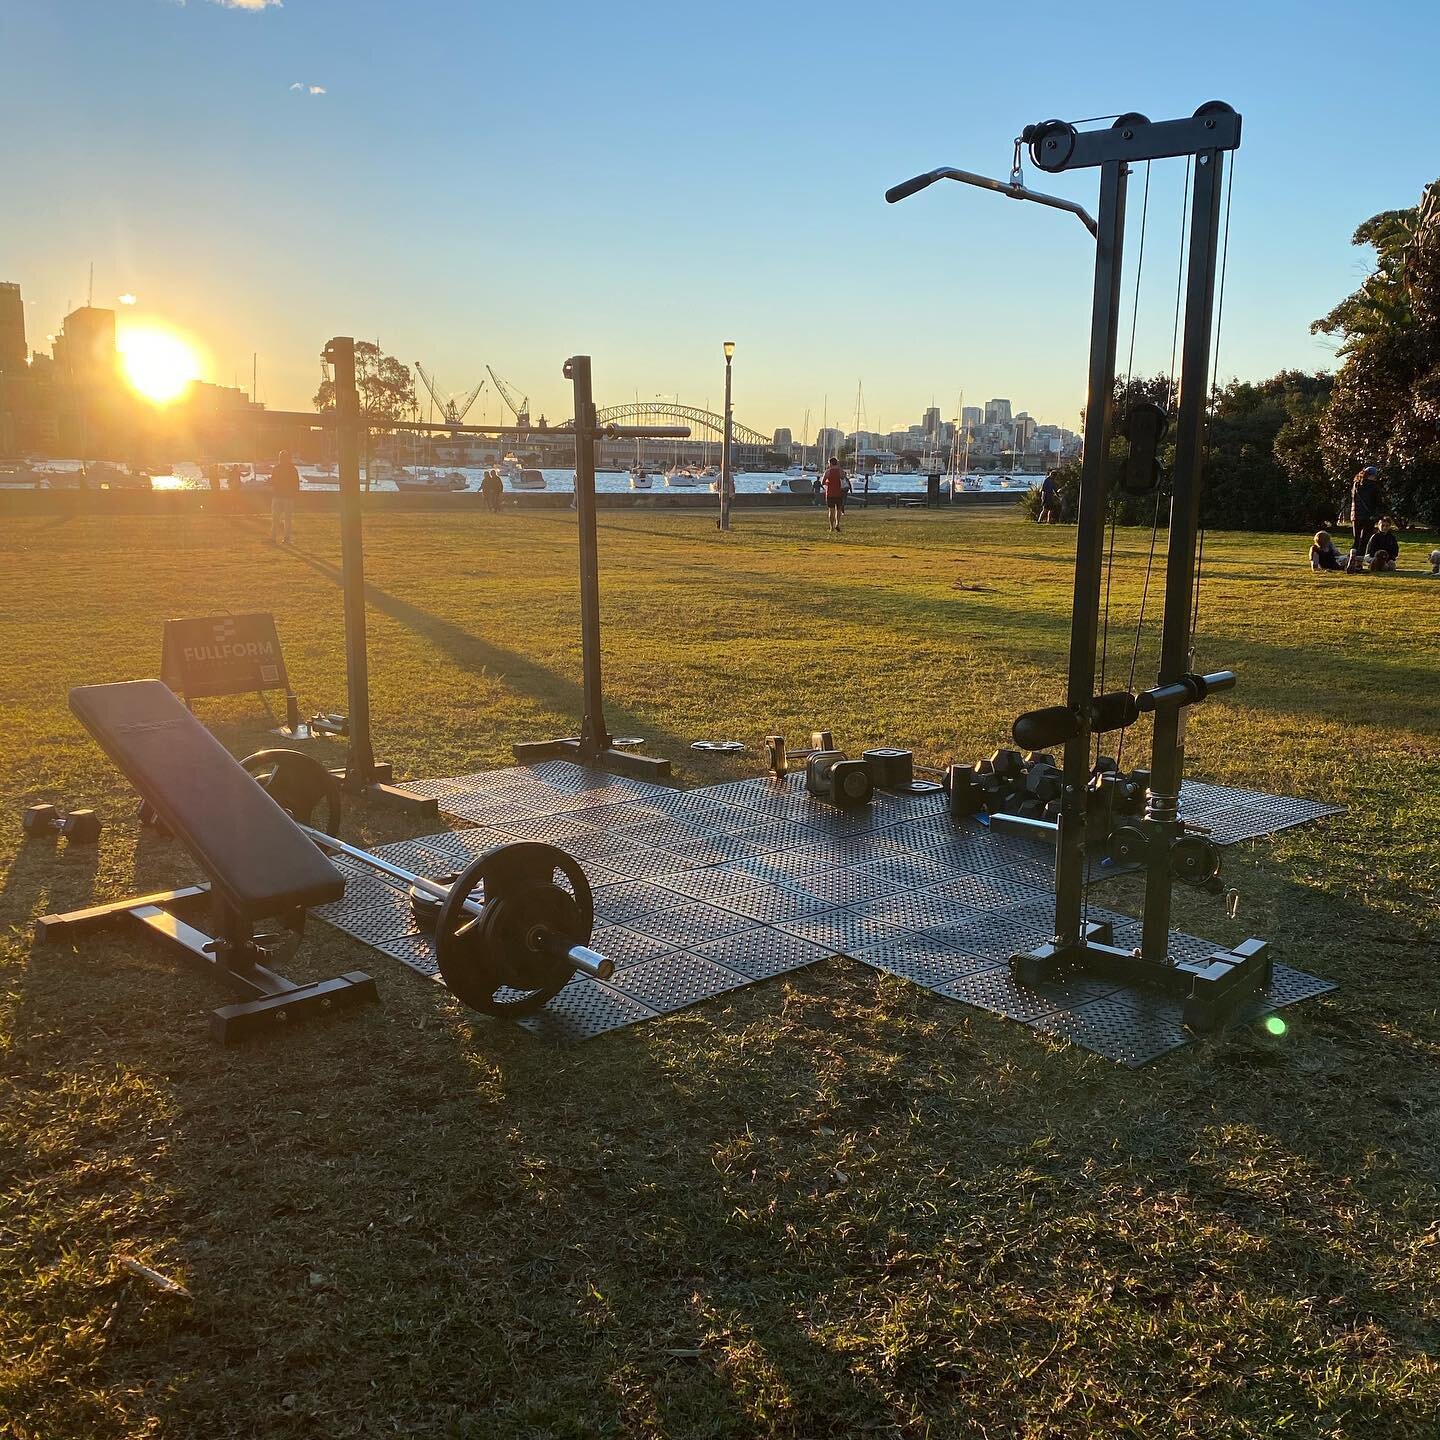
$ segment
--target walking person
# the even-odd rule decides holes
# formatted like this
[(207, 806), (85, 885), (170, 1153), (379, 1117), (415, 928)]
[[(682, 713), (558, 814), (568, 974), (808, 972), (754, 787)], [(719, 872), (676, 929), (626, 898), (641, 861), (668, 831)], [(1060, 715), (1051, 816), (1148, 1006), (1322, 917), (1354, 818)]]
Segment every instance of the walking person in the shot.
[(822, 485), (826, 501), (829, 530), (834, 533), (839, 533), (844, 512), (844, 501), (847, 478), (836, 457), (832, 455), (822, 478)]
[(503, 493), (503, 479), (493, 464), (486, 471), (482, 478), (481, 487), (482, 496), (487, 510), (493, 513), (499, 513), (501, 508), (501, 497)]
[(1040, 508), (1037, 518), (1038, 523), (1053, 524), (1057, 522), (1059, 513), (1059, 504), (1058, 489), (1054, 470), (1045, 473), (1040, 489)]
[(271, 476), (271, 542), (289, 544), (293, 542), (293, 521), (296, 498), (300, 488), (300, 477), (288, 451), (281, 450)]
[(1353, 572), (1363, 569), (1370, 539), (1375, 532), (1383, 510), (1383, 497), (1378, 466), (1368, 465), (1357, 474), (1352, 485), (1351, 515), (1353, 540), (1347, 568)]

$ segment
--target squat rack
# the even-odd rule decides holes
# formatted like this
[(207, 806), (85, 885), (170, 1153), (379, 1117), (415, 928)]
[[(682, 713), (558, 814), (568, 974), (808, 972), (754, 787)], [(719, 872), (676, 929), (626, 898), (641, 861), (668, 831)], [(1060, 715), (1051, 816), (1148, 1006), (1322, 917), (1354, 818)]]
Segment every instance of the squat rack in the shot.
[[(321, 358), (333, 368), (335, 409), (321, 412), (266, 411), (265, 422), (334, 430), (338, 463), (342, 588), (345, 635), (348, 714), (346, 760), (338, 776), (345, 790), (433, 814), (438, 802), (394, 784), (392, 766), (375, 758), (370, 715), (360, 467), (361, 434), (369, 428), (418, 433), (526, 438), (534, 434), (534, 426), (480, 425), (368, 418), (360, 408), (353, 337), (334, 337), (324, 347)], [(669, 760), (640, 756), (616, 748), (605, 723), (600, 649), (598, 544), (595, 498), (595, 443), (600, 439), (689, 438), (689, 427), (599, 425), (592, 396), (590, 357), (576, 356), (565, 362), (564, 371), (575, 389), (574, 423), (546, 432), (553, 436), (573, 429), (576, 445), (575, 495), (578, 522), (584, 712), (580, 737), (515, 745), (516, 759), (533, 760), (556, 754), (574, 754), (583, 764), (603, 764), (653, 776), (669, 774)]]
[[(1085, 971), (1158, 988), (1184, 998), (1186, 1024), (1211, 1030), (1270, 981), (1271, 965), (1267, 942), (1252, 939), (1195, 963), (1169, 954), (1173, 849), (1186, 833), (1180, 810), (1186, 713), (1214, 687), (1191, 673), (1199, 508), (1225, 154), (1240, 146), (1241, 116), (1224, 102), (1211, 101), (1186, 118), (1154, 123), (1135, 112), (1117, 117), (1109, 127), (1087, 131), (1058, 119), (1027, 126), (1018, 139), (1009, 184), (948, 167), (926, 172), (885, 192), (891, 204), (946, 178), (1076, 214), (1094, 238), (1096, 249), (1066, 704), (1022, 718), (1051, 724), (1045, 743), (1064, 743), (1063, 788), (1056, 837), (1055, 933), (1051, 941), (1012, 959), (1012, 971), (1023, 984)], [(1182, 353), (1158, 682), (1141, 706), (1128, 694), (1096, 697), (1096, 655), (1102, 587), (1128, 176), (1132, 163), (1181, 157), (1193, 159)], [(1135, 952), (1115, 947), (1110, 926), (1087, 924), (1087, 810), (1092, 734), (1134, 723), (1143, 709), (1154, 710), (1151, 774), (1142, 829), (1146, 877), (1142, 943)], [(1077, 203), (1033, 191), (1024, 186), (1019, 163), (1023, 144), (1037, 167), (1049, 174), (1091, 168), (1100, 170), (1098, 214), (1094, 219)], [(1031, 749), (1041, 726), (1030, 724)]]

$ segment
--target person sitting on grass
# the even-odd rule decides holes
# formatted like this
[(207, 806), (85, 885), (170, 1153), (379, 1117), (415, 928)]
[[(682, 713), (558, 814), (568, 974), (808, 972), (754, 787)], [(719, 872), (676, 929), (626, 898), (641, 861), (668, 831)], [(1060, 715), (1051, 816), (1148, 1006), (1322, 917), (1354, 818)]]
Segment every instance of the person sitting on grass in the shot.
[(1430, 551), (1429, 559), (1432, 577), (1440, 577), (1440, 549)]
[(1309, 556), (1312, 571), (1340, 571), (1344, 568), (1330, 534), (1325, 530), (1320, 530), (1315, 534)]
[(1398, 563), (1398, 540), (1394, 534), (1389, 517), (1380, 517), (1376, 532), (1371, 536), (1366, 549), (1366, 562), (1371, 572), (1395, 571)]

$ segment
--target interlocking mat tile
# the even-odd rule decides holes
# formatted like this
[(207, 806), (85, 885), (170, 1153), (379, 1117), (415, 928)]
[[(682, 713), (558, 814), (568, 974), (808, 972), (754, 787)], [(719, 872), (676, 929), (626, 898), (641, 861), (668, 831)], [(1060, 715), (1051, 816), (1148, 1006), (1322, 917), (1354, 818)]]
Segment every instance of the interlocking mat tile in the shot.
[[(542, 1013), (519, 1023), (537, 1035), (574, 1043), (836, 956), (901, 977), (942, 997), (1002, 1016), (1135, 1067), (1189, 1043), (1178, 1002), (1111, 982), (1079, 977), (1027, 988), (1011, 977), (1008, 957), (1048, 939), (1053, 927), (1053, 858), (1043, 846), (945, 815), (944, 796), (881, 794), (863, 812), (838, 811), (806, 793), (801, 776), (761, 777), (684, 791), (555, 762), (431, 781), (410, 788), (436, 797), (443, 812), (472, 826), (384, 846), (376, 853), (425, 875), (446, 876), (498, 845), (523, 839), (553, 842), (581, 860), (594, 892), (596, 923), (592, 944), (616, 963), (608, 983), (577, 975)], [(346, 897), (314, 911), (319, 918), (438, 982), (434, 943), (403, 889), (343, 861)], [(1339, 807), (1187, 780), (1182, 810), (1225, 845), (1338, 812)], [(1239, 1020), (1243, 1024), (1334, 988), (1330, 983), (1277, 963), (1271, 988)], [(1090, 918), (1112, 922), (1118, 944), (1138, 944), (1139, 921), (1091, 905)], [(1203, 957), (1222, 946), (1176, 931), (1171, 946), (1176, 957)]]

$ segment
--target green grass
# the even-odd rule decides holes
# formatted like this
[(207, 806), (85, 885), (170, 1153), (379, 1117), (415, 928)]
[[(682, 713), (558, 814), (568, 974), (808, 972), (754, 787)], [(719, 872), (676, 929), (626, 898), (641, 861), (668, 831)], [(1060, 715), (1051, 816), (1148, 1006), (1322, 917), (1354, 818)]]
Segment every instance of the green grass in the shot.
[[(1210, 536), (1197, 664), (1237, 668), (1240, 686), (1193, 717), (1191, 774), (1350, 804), (1348, 815), (1227, 852), (1241, 913), (1183, 893), (1176, 923), (1220, 940), (1267, 935), (1281, 958), (1341, 982), (1340, 993), (1287, 1012), (1287, 1035), (1246, 1032), (1195, 1046), (1138, 1074), (840, 959), (566, 1051), (475, 1017), (409, 971), (315, 924), (295, 974), (364, 967), (380, 980), (384, 1005), (229, 1053), (210, 1046), (203, 1019), (216, 994), (140, 941), (101, 937), (74, 952), (30, 948), (35, 915), (192, 877), (181, 852), (130, 825), (127, 789), (66, 710), (69, 685), (155, 674), (167, 615), (273, 609), (305, 704), (344, 708), (334, 519), (302, 514), (295, 553), (272, 550), (244, 518), (26, 518), (12, 511), (0, 529), (0, 789), (6, 814), (38, 798), (95, 804), (110, 822), (100, 848), (68, 854), (0, 825), (0, 1186), (0, 1432), (25, 1440), (126, 1437), (967, 1436), (1433, 1436), (1440, 1407), (1437, 838), (1440, 834), (1440, 581), (1310, 575), (1303, 537)], [(817, 514), (744, 514), (724, 538), (700, 515), (602, 514), (607, 686), (615, 732), (646, 734), (692, 784), (754, 772), (755, 762), (700, 760), (687, 743), (831, 726), (843, 745), (904, 744), (932, 763), (989, 752), (1019, 709), (1060, 697), (1074, 532), (970, 515), (862, 514), (833, 542)], [(367, 534), (376, 747), (401, 775), (433, 776), (506, 763), (511, 742), (572, 731), (580, 698), (572, 515), (430, 516), (418, 511), (373, 516)], [(1110, 675), (1126, 671), (1148, 532), (1119, 534)], [(264, 712), (243, 699), (201, 703), (201, 714), (236, 754), (267, 744)], [(181, 1280), (191, 1297), (167, 1296), (115, 1267), (127, 1254)], [(394, 811), (351, 815), (352, 838), (410, 834)], [(1145, 632), (1139, 676), (1154, 670), (1154, 624)]]

